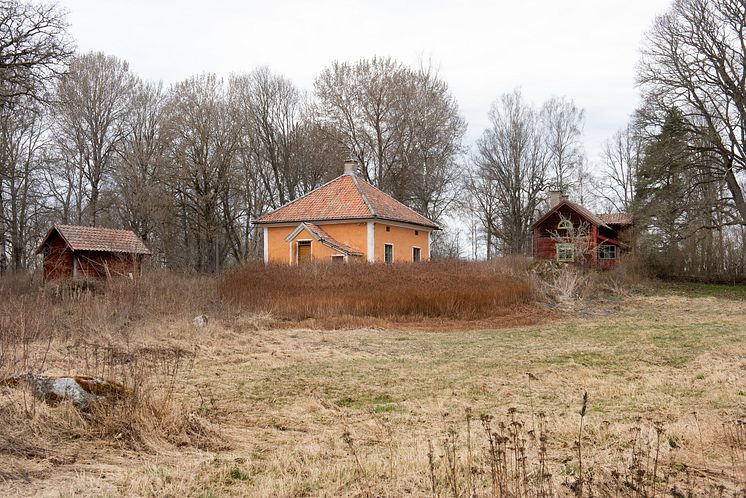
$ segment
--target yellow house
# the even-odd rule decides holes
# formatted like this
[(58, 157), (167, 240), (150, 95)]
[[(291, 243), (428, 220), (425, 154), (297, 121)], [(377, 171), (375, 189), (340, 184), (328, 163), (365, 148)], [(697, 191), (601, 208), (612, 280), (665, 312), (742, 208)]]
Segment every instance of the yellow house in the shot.
[(311, 261), (326, 261), (345, 262), (352, 261), (383, 262), (415, 262), (429, 260), (431, 232), (439, 229), (437, 225), (362, 179), (356, 173), (357, 161), (346, 161), (344, 174), (301, 197), (256, 220), (255, 224), (263, 228), (264, 250), (264, 263), (276, 263), (299, 264)]

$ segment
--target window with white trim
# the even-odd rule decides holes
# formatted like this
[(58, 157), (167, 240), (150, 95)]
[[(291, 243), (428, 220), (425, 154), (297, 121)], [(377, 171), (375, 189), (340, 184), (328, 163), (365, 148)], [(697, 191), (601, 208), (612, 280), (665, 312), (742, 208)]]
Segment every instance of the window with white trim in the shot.
[(343, 263), (344, 261), (344, 255), (336, 254), (334, 255), (332, 255), (331, 258), (332, 262), (337, 263)]
[(421, 258), (421, 249), (418, 247), (413, 247), (412, 256), (412, 261), (415, 262), (419, 262)]
[(605, 260), (614, 260), (618, 258), (618, 253), (617, 246), (613, 245), (607, 245), (603, 245), (599, 246), (599, 258)]
[(571, 230), (573, 229), (573, 225), (571, 221), (567, 219), (563, 219), (558, 223), (557, 228), (559, 230)]
[(384, 244), (384, 262), (387, 263), (392, 263), (393, 261), (393, 245), (391, 244)]
[(573, 244), (563, 243), (559, 243), (555, 245), (556, 251), (556, 257), (557, 261), (564, 262), (572, 262), (574, 259), (574, 250), (575, 248)]

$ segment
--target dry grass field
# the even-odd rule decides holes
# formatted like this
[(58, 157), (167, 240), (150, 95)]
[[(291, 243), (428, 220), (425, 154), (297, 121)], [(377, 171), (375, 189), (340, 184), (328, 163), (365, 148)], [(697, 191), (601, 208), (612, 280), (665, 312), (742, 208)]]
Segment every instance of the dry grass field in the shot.
[[(746, 418), (746, 294), (741, 287), (666, 287), (623, 297), (583, 300), (561, 312), (539, 301), (515, 303), (511, 310), (452, 319), (434, 316), (400, 321), (356, 318), (353, 328), (330, 329), (317, 319), (305, 319), (296, 327), (267, 313), (227, 304), (208, 278), (157, 282), (137, 292), (110, 289), (105, 295), (58, 301), (34, 293), (5, 302), (0, 313), (0, 325), (34, 335), (33, 350), (18, 353), (29, 366), (42, 364), (51, 373), (100, 373), (103, 363), (127, 373), (140, 357), (142, 384), (153, 391), (152, 398), (131, 408), (137, 417), (108, 413), (105, 423), (64, 403), (54, 406), (32, 402), (12, 388), (0, 388), (5, 426), (0, 433), (0, 496), (167, 496), (190, 497), (247, 496), (561, 496), (577, 494), (603, 496), (741, 496), (746, 482), (746, 433), (738, 421)], [(126, 361), (97, 363), (93, 345), (133, 353)], [(211, 318), (206, 328), (194, 328), (191, 318), (205, 311)], [(146, 352), (171, 351), (148, 363)], [(584, 391), (589, 395), (579, 439)]]

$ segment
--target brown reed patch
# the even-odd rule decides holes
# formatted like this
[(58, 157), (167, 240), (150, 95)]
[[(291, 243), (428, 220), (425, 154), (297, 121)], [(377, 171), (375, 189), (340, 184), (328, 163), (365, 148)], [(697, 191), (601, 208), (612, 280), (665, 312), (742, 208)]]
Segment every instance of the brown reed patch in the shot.
[[(360, 324), (353, 317), (367, 317), (396, 322), (411, 322), (426, 319), (473, 321), (511, 315), (519, 306), (525, 311), (538, 298), (535, 287), (527, 272), (516, 271), (514, 266), (497, 262), (472, 262), (451, 261), (393, 265), (375, 264), (316, 264), (300, 266), (251, 264), (225, 274), (218, 283), (218, 292), (221, 298), (244, 311), (259, 313), (269, 313), (277, 319), (294, 321), (314, 319), (335, 326), (354, 326)], [(351, 318), (345, 324), (345, 317)]]

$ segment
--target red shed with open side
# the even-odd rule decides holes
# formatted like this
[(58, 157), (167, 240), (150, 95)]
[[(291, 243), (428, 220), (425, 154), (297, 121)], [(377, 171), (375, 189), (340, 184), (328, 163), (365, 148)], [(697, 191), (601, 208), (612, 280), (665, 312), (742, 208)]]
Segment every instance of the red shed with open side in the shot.
[(121, 276), (126, 277), (141, 275), (143, 257), (152, 253), (133, 231), (104, 228), (55, 224), (49, 231), (38, 247), (36, 253), (43, 253), (44, 257), (43, 268), (44, 280), (106, 278)]

